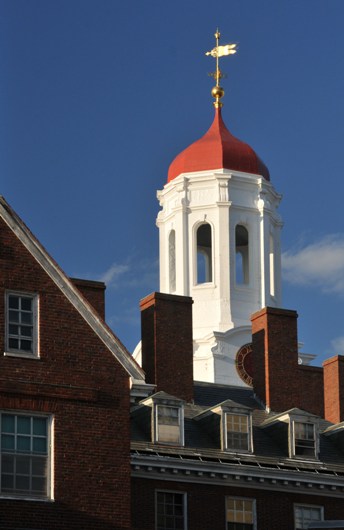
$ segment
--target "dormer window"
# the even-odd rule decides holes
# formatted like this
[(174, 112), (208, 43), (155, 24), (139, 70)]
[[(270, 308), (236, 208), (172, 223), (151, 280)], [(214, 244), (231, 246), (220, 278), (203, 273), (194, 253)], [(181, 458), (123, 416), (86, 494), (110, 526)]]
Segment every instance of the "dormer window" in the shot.
[(261, 426), (267, 430), (272, 437), (276, 439), (286, 453), (289, 454), (289, 458), (306, 459), (317, 459), (319, 451), (318, 417), (314, 415), (297, 408), (294, 408), (288, 411), (270, 418)]
[(136, 414), (141, 416), (146, 425), (149, 417), (150, 423), (151, 439), (152, 443), (159, 444), (184, 445), (184, 401), (167, 393), (161, 391), (145, 399), (140, 402), (140, 407), (136, 410)]
[(244, 414), (225, 413), (225, 430), (226, 438), (225, 443), (225, 448), (230, 450), (245, 451), (250, 451), (250, 427), (249, 423), (250, 418), (247, 414), (243, 415)]
[(293, 439), (294, 451), (294, 455), (297, 456), (316, 457), (316, 446), (315, 429), (315, 425), (311, 423), (304, 423), (297, 421), (293, 421), (293, 427), (294, 434)]
[(160, 443), (168, 443), (181, 445), (182, 441), (181, 416), (182, 409), (178, 407), (162, 405), (156, 405), (156, 441)]

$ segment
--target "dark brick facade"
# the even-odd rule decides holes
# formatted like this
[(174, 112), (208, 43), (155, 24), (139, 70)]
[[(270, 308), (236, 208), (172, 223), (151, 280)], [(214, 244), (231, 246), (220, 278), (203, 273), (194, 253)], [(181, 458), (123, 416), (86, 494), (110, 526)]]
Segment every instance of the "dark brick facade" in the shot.
[[(130, 530), (129, 397), (129, 378), (126, 372), (57, 286), (1, 218), (0, 226), (0, 327), (3, 331), (5, 327), (4, 303), (6, 290), (37, 294), (39, 298), (39, 358), (0, 356), (0, 396), (1, 410), (30, 413), (45, 413), (53, 418), (52, 435), (53, 439), (52, 464), (53, 498), (41, 501), (0, 498), (0, 525), (1, 529), (30, 528), (46, 530), (98, 529), (107, 530)], [(0, 350), (5, 351), (4, 335), (0, 334)], [(101, 302), (97, 308), (101, 313)]]
[(324, 518), (330, 520), (341, 519), (343, 515), (342, 500), (337, 498), (325, 498), (320, 495), (311, 495), (284, 493), (272, 490), (268, 492), (259, 489), (241, 488), (234, 485), (230, 487), (222, 486), (216, 486), (205, 484), (183, 483), (153, 480), (149, 481), (149, 488), (146, 480), (135, 478), (132, 485), (133, 497), (133, 511), (132, 530), (151, 530), (155, 528), (155, 490), (168, 490), (176, 492), (182, 492), (187, 494), (187, 518), (188, 524), (187, 528), (201, 530), (224, 530), (226, 526), (225, 500), (226, 496), (252, 499), (256, 499), (256, 511), (258, 523), (257, 530), (292, 530), (294, 526), (294, 504), (303, 504), (324, 507)]

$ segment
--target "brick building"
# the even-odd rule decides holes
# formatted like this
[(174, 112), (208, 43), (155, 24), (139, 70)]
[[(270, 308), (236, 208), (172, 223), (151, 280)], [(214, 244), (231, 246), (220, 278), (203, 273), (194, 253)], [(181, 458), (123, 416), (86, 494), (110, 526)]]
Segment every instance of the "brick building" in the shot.
[(4, 353), (0, 358), (1, 470), (0, 528), (8, 530), (21, 529), (82, 529), (130, 530), (130, 483), (129, 428), (130, 377), (137, 379), (142, 378), (142, 372), (122, 345), (104, 323), (104, 287), (102, 283), (68, 279), (2, 197), (0, 203), (0, 306), (1, 348)]
[(104, 322), (104, 283), (68, 278), (4, 200), (0, 197), (0, 323), (3, 354), (0, 358), (0, 425), (1, 429), (0, 528), (7, 530), (224, 530), (298, 530), (306, 528), (341, 528), (344, 518), (344, 358), (337, 355), (319, 367), (310, 366), (311, 357), (298, 352), (296, 311), (281, 309), (280, 217), (277, 210), (281, 197), (272, 186), (268, 169), (251, 147), (235, 138), (226, 128), (221, 115), (222, 88), (214, 87), (215, 119), (208, 132), (171, 162), (167, 185), (157, 194), (162, 208), (157, 220), (160, 238), (160, 291), (141, 300), (142, 340), (132, 357)]

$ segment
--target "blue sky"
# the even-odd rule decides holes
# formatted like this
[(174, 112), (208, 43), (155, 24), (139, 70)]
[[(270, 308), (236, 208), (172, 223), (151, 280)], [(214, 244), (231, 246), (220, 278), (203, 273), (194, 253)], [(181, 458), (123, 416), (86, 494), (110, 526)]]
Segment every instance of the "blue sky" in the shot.
[(239, 53), (222, 62), (226, 73), (223, 116), (230, 131), (250, 144), (269, 167), (273, 185), (284, 196), (280, 209), (285, 224), (283, 229), (284, 273), (283, 306), (299, 312), (299, 340), (304, 342), (304, 352), (319, 354), (317, 364), (333, 353), (344, 353), (344, 221), (343, 217), (344, 65), (344, 0), (219, 0), (215, 5), (203, 0), (126, 0), (0, 0), (0, 193), (7, 199), (68, 275), (107, 281), (107, 321), (130, 350), (140, 338), (138, 300), (158, 288), (158, 236), (155, 220), (158, 210), (156, 191), (165, 184), (169, 164), (182, 149), (205, 133), (213, 118), (213, 109), (210, 95), (213, 60), (203, 54), (214, 45), (213, 31), (219, 26), (223, 42), (239, 42)]

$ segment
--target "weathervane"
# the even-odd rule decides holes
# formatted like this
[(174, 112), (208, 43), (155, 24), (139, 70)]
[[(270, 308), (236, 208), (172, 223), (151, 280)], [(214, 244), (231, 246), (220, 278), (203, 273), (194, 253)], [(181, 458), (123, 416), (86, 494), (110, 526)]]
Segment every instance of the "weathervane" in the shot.
[(217, 29), (214, 35), (216, 40), (216, 46), (210, 51), (206, 52), (207, 57), (209, 55), (216, 59), (216, 71), (210, 75), (214, 78), (216, 82), (216, 86), (212, 89), (211, 93), (215, 100), (214, 104), (215, 108), (219, 108), (223, 105), (220, 100), (224, 95), (224, 89), (220, 85), (220, 81), (224, 76), (219, 67), (219, 57), (235, 54), (237, 50), (236, 51), (237, 44), (219, 45), (220, 31)]

